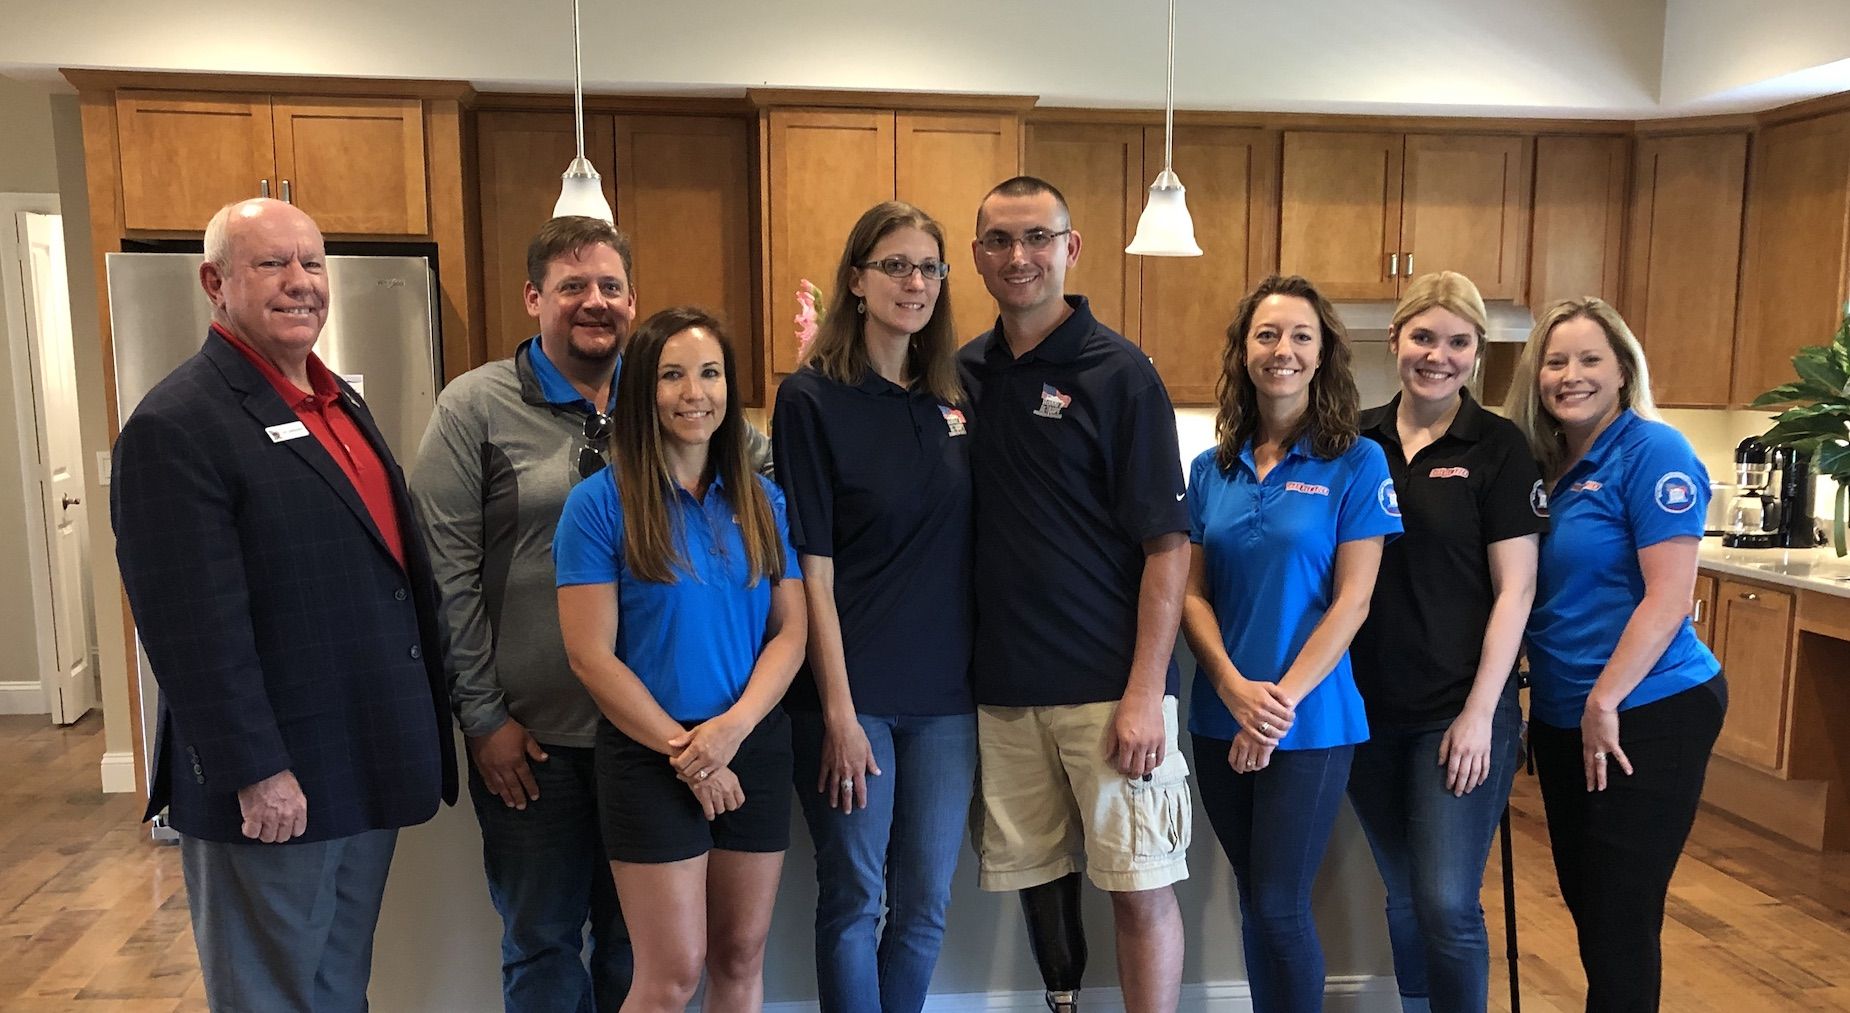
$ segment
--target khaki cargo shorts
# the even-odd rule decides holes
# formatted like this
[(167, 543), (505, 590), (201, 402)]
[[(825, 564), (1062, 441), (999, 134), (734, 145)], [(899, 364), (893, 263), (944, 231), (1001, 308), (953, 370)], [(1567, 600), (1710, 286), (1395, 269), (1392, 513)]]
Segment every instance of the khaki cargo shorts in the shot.
[(1117, 701), (1065, 706), (978, 708), (979, 794), (972, 825), (973, 844), (980, 861), (979, 884), (985, 891), (1009, 891), (1040, 885), (1084, 868), (1092, 882), (1105, 891), (1130, 892), (1159, 888), (1187, 878), (1186, 854), (1192, 835), (1193, 812), (1185, 760), (1178, 746), (1176, 697), (1164, 699), (1165, 759), (1147, 779), (1132, 779), (1118, 772), (1108, 761), (1105, 742)]

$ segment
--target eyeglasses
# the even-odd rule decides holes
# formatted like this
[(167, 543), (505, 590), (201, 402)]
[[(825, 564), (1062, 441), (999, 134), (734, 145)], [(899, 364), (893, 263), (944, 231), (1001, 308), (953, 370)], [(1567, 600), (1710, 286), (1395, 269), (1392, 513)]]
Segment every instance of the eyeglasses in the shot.
[(605, 448), (612, 429), (612, 419), (609, 414), (601, 412), (589, 412), (584, 417), (583, 436), (586, 443), (578, 451), (577, 465), (580, 478), (589, 477), (606, 466)]
[(1030, 229), (1018, 237), (999, 231), (987, 233), (977, 240), (984, 254), (1000, 257), (1009, 254), (1018, 242), (1027, 253), (1042, 252), (1058, 237), (1070, 234), (1073, 230), (1069, 228), (1053, 231), (1037, 228)]
[(929, 259), (916, 264), (902, 256), (894, 255), (875, 261), (862, 262), (856, 266), (865, 269), (877, 269), (891, 278), (903, 281), (908, 279), (917, 270), (925, 280), (941, 280), (947, 277), (951, 266), (943, 261)]

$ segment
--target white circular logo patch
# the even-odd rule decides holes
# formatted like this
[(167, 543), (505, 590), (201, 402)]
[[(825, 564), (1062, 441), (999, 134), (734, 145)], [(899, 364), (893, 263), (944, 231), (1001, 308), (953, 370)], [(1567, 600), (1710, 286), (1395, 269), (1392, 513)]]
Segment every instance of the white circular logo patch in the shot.
[(1382, 480), (1378, 488), (1377, 495), (1378, 502), (1383, 512), (1389, 516), (1399, 518), (1401, 514), (1396, 491), (1391, 478)]
[(1533, 514), (1541, 519), (1549, 517), (1548, 508), (1548, 495), (1543, 481), (1538, 479), (1532, 487), (1529, 500)]
[(1696, 486), (1693, 480), (1685, 473), (1674, 471), (1665, 474), (1657, 481), (1654, 492), (1655, 503), (1666, 513), (1681, 514), (1692, 508), (1696, 502)]

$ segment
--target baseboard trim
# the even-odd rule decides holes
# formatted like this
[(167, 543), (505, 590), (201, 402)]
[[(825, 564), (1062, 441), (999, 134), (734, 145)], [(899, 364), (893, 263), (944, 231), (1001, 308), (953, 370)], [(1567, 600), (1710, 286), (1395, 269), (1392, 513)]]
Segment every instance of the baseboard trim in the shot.
[(106, 793), (131, 793), (136, 791), (135, 762), (133, 752), (106, 752), (101, 759), (100, 767), (102, 790)]
[[(1389, 975), (1340, 975), (1326, 978), (1324, 1010), (1328, 1013), (1398, 1013), (1400, 1006), (1393, 976)], [(1041, 991), (942, 994), (930, 996), (923, 1007), (927, 1013), (1046, 1013), (1047, 1008)], [(1245, 980), (1184, 985), (1181, 991), (1178, 1013), (1250, 1013), (1253, 1008), (1249, 985)], [(1080, 994), (1083, 1013), (1123, 1013), (1126, 1007), (1118, 988), (1087, 989)], [(812, 1013), (819, 1008), (815, 1001), (766, 1003), (765, 1013)]]
[(49, 714), (49, 708), (46, 701), (42, 684), (35, 681), (2, 681), (0, 685), (0, 715), (20, 715)]

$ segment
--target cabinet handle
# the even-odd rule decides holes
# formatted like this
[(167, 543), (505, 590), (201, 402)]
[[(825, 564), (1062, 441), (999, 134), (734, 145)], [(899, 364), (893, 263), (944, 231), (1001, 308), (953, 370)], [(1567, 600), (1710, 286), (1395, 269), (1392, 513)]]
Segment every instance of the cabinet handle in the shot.
[(1387, 253), (1388, 261), (1388, 268), (1387, 277), (1392, 278), (1398, 276), (1399, 266), (1399, 254), (1396, 252)]
[[(1405, 276), (1411, 278), (1414, 274), (1414, 258), (1412, 252), (1405, 253), (1404, 260)], [(288, 184), (285, 180), (285, 188)]]
[(291, 181), (285, 178), (281, 182), (281, 198), (283, 202), (293, 204)]
[(1741, 592), (1740, 595), (1741, 599), (1747, 601), (1756, 601), (1760, 599), (1757, 593), (1749, 592)]
[(260, 179), (260, 197), (267, 198), (271, 196), (271, 188), (269, 178)]
[(1695, 600), (1692, 615), (1692, 623), (1699, 624), (1703, 622), (1703, 608), (1705, 603), (1704, 599), (1699, 598)]

